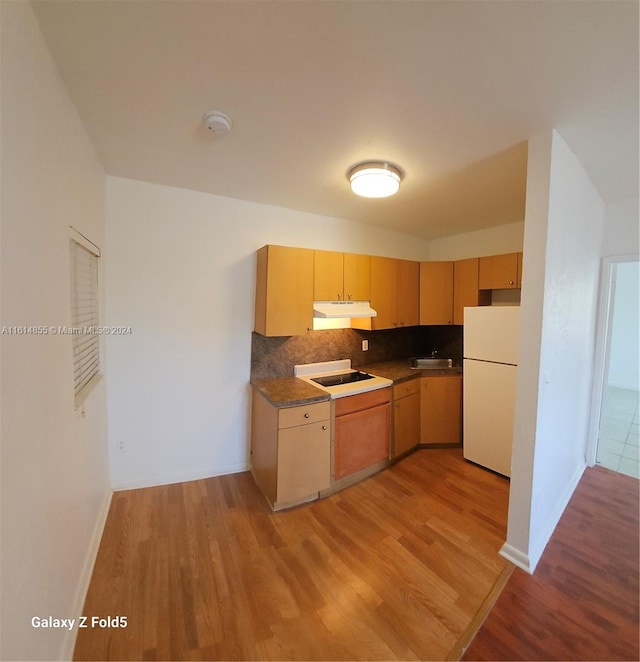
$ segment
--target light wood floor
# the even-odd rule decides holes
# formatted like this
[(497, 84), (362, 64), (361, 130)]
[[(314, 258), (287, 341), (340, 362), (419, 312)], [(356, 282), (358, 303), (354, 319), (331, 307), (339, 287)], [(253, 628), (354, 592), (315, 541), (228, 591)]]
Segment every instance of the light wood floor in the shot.
[(586, 470), (549, 543), (533, 575), (515, 570), (477, 636), (465, 654), (464, 660), (637, 660), (639, 656), (639, 483), (637, 479), (596, 466)]
[(418, 451), (382, 473), (322, 501), (275, 514), (271, 513), (248, 473), (118, 493), (114, 495), (84, 610), (86, 616), (127, 616), (127, 629), (80, 629), (75, 652), (75, 660), (430, 660), (457, 659), (468, 640), (475, 616), (491, 602), (492, 587), (507, 579), (511, 566), (497, 554), (505, 538), (509, 481), (464, 461), (460, 449)]

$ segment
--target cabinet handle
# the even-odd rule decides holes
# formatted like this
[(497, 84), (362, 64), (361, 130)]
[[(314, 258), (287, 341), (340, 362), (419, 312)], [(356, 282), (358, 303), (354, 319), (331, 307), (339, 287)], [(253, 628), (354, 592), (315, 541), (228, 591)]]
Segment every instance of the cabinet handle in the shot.
[(337, 300), (341, 300), (342, 299), (342, 295), (343, 294), (339, 293), (337, 295)]
[(513, 280), (509, 280), (509, 285), (513, 285), (514, 283), (514, 281)]
[(400, 403), (396, 403), (395, 406), (396, 408), (400, 408)]
[(325, 425), (323, 425), (322, 428), (322, 430), (327, 430), (327, 426)]
[(348, 299), (351, 300), (352, 300), (352, 295), (350, 292), (348, 295)]
[(411, 390), (411, 387), (406, 387), (406, 390), (407, 392)]
[(304, 418), (308, 419), (311, 416), (307, 413), (305, 413), (304, 416)]

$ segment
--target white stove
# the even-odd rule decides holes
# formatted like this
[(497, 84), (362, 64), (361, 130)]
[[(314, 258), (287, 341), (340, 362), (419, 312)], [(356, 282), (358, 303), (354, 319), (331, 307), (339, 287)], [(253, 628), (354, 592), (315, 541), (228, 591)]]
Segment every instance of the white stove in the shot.
[(294, 375), (312, 385), (329, 393), (332, 399), (338, 398), (384, 388), (392, 385), (392, 380), (361, 371), (352, 369), (350, 359), (297, 365), (294, 366)]

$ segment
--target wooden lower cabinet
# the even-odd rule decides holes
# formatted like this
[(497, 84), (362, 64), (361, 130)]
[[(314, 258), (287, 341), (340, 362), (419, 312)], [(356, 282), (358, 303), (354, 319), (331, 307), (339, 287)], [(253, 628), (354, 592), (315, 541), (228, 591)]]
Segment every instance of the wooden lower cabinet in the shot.
[(437, 375), (435, 376), (422, 378), (421, 399), (421, 444), (460, 444), (461, 438), (462, 377), (458, 375)]
[(393, 457), (399, 457), (420, 444), (420, 379), (416, 378), (409, 381), (398, 384), (393, 387), (394, 404), (393, 411)]
[(251, 444), (251, 470), (255, 480), (274, 510), (316, 499), (320, 491), (327, 489), (331, 482), (331, 443), (330, 402), (324, 402), (287, 408), (275, 408), (261, 395), (254, 390), (253, 397)]
[(391, 388), (386, 388), (336, 399), (335, 404), (334, 461), (334, 479), (339, 480), (377, 463), (389, 459), (390, 449), (390, 428), (391, 424), (390, 407)]

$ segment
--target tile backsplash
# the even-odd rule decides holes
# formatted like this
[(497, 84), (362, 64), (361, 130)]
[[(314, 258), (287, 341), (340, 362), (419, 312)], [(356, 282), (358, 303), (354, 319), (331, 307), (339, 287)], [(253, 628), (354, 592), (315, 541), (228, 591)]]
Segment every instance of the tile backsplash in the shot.
[[(447, 325), (443, 326), (418, 326), (376, 331), (365, 331), (350, 329), (342, 329), (311, 331), (303, 336), (279, 337), (265, 337), (256, 333), (252, 334), (251, 379), (293, 376), (293, 365), (350, 358), (354, 368), (363, 367), (369, 364), (430, 354), (435, 348), (440, 356), (453, 359), (455, 365), (462, 365), (462, 326)], [(362, 351), (362, 342), (369, 339), (369, 351)]]

